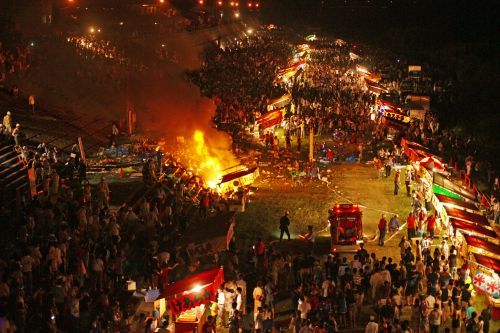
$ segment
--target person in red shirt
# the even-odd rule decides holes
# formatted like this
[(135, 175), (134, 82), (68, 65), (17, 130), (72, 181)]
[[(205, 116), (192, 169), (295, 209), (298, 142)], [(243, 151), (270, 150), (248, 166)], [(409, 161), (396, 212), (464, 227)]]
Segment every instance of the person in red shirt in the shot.
[(379, 221), (378, 226), (378, 227), (380, 234), (379, 241), (378, 245), (383, 246), (384, 246), (385, 237), (387, 229), (387, 221), (384, 213)]
[(436, 216), (435, 214), (430, 216), (427, 219), (427, 229), (430, 235), (430, 238), (433, 239), (434, 237), (435, 228), (436, 222)]
[(254, 249), (254, 253), (257, 259), (257, 264), (259, 267), (263, 266), (265, 262), (265, 258), (266, 248), (265, 244), (260, 237), (259, 239), (258, 237), (257, 242), (253, 247)]
[(408, 239), (414, 238), (415, 236), (415, 217), (413, 213), (411, 212), (410, 211), (407, 221), (408, 235)]

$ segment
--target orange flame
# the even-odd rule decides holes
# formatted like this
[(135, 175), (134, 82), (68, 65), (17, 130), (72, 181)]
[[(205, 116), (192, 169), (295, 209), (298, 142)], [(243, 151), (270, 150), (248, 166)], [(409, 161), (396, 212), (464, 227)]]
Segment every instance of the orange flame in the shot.
[(221, 174), (222, 167), (221, 163), (218, 158), (212, 155), (205, 142), (204, 134), (201, 130), (196, 130), (193, 137), (196, 149), (197, 158), (200, 162), (198, 166), (199, 172), (202, 176), (206, 184), (211, 188), (216, 188), (216, 187), (220, 180), (222, 175)]

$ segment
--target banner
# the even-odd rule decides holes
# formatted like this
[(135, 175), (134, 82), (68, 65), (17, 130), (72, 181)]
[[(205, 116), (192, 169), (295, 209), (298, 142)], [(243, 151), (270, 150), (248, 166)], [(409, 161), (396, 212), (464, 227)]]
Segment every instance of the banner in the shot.
[[(166, 297), (168, 306), (171, 311), (173, 316), (179, 315), (183, 312), (203, 304), (207, 304), (216, 300), (218, 287), (224, 282), (224, 274), (222, 268), (219, 268), (201, 273), (187, 278), (173, 284), (168, 287), (166, 293), (169, 293), (169, 289), (176, 292), (172, 295)], [(175, 291), (181, 291), (179, 293)]]
[(475, 287), (482, 290), (488, 294), (493, 296), (495, 298), (499, 298), (500, 293), (498, 292), (500, 291), (499, 280), (490, 276), (487, 275), (479, 272), (480, 273), (476, 273), (473, 279), (473, 283), (474, 287)]
[(408, 68), (408, 72), (421, 72), (421, 66), (417, 65), (410, 65)]

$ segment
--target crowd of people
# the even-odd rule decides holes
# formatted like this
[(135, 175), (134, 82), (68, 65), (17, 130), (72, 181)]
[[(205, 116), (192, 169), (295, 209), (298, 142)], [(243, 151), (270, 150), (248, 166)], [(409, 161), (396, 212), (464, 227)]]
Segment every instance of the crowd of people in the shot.
[[(478, 312), (473, 305), (471, 278), (467, 264), (460, 265), (458, 245), (444, 242), (432, 247), (435, 222), (423, 198), (413, 194), (413, 208), (407, 220), (408, 236), (400, 240), (400, 256), (380, 257), (361, 247), (352, 261), (340, 255), (318, 256), (313, 249), (300, 254), (279, 251), (259, 238), (251, 249), (240, 249), (234, 236), (225, 251), (206, 250), (192, 254), (187, 248), (178, 246), (179, 239), (192, 221), (205, 218), (214, 211), (228, 210), (224, 198), (208, 189), (176, 160), (149, 159), (143, 170), (147, 191), (138, 202), (119, 203), (116, 211), (110, 205), (112, 192), (105, 176), (93, 187), (87, 178), (86, 167), (76, 144), (64, 157), (56, 148), (42, 144), (31, 148), (18, 141), (10, 114), (5, 114), (2, 132), (8, 140), (13, 140), (26, 164), (34, 167), (39, 192), (31, 199), (25, 198), (19, 207), (3, 207), (0, 214), (3, 229), (1, 247), (3, 255), (0, 261), (0, 314), (2, 330), (22, 332), (132, 332), (153, 332), (161, 322), (155, 314), (138, 322), (133, 319), (135, 304), (126, 287), (128, 280), (136, 281), (138, 288), (157, 288), (162, 292), (173, 282), (211, 267), (224, 266), (226, 282), (219, 288), (217, 300), (202, 333), (213, 333), (226, 325), (231, 333), (249, 330), (268, 332), (279, 326), (295, 333), (330, 332), (357, 327), (366, 312), (370, 313), (365, 332), (437, 332), (444, 326), (452, 332), (488, 332), (491, 318), (491, 308)], [(229, 130), (233, 125), (240, 128), (253, 124), (257, 116), (265, 113), (270, 94), (279, 95), (289, 89), (297, 113), (285, 117), (286, 136), (295, 136), (300, 150), (300, 141), (311, 128), (319, 135), (331, 137), (334, 141), (318, 145), (317, 153), (331, 159), (332, 142), (348, 149), (360, 161), (379, 155), (379, 143), (383, 142), (389, 130), (386, 126), (367, 120), (374, 99), (359, 82), (353, 67), (356, 63), (349, 55), (349, 47), (327, 42), (318, 43), (305, 70), (290, 83), (274, 86), (277, 70), (286, 66), (292, 47), (286, 43), (280, 31), (263, 30), (247, 40), (208, 50), (203, 70), (189, 74), (190, 79), (200, 87), (203, 94), (213, 98), (217, 105), (216, 124)], [(465, 164), (469, 173), (481, 172), (480, 164), (467, 156), (476, 152), (473, 140), (463, 140), (441, 128), (432, 114), (422, 122), (415, 122), (404, 134), (439, 151), (445, 157), (460, 162), (465, 158), (456, 154), (467, 154)], [(104, 45), (87, 47), (87, 41), (71, 40), (86, 57), (114, 58)], [(276, 306), (278, 300), (291, 296), (292, 315), (287, 327), (276, 321), (279, 316)], [(2, 56), (2, 73), (21, 67), (16, 59), (23, 59), (20, 51)], [(385, 230), (399, 230), (399, 222), (393, 218), (388, 223), (384, 216), (379, 223), (380, 245), (384, 245)], [(391, 146), (383, 158), (401, 157), (398, 146)], [(410, 242), (417, 229), (429, 236), (421, 242)], [(307, 240), (314, 243), (314, 233), (310, 227)], [(368, 145), (373, 148), (364, 156), (364, 147)]]

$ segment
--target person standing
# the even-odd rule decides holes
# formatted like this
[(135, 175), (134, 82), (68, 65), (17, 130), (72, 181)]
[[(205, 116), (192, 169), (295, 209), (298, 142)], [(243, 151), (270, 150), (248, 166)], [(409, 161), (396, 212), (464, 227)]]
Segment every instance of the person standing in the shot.
[(385, 214), (383, 214), (378, 224), (379, 233), (380, 235), (378, 245), (383, 246), (384, 246), (385, 237), (387, 228), (387, 222)]
[(370, 316), (370, 320), (368, 324), (367, 324), (365, 329), (365, 333), (378, 333), (378, 330), (379, 326), (375, 321), (375, 316), (371, 315), (373, 316)]
[(397, 170), (394, 177), (394, 194), (395, 196), (398, 195), (400, 180), (400, 170)]
[(435, 215), (430, 215), (427, 219), (427, 229), (429, 233), (431, 240), (434, 238), (436, 221), (436, 215), (434, 214)]
[(256, 320), (259, 310), (259, 308), (262, 308), (263, 302), (265, 298), (264, 296), (264, 292), (261, 281), (257, 281), (256, 287), (255, 287), (253, 291), (254, 307), (254, 320)]
[(434, 309), (430, 312), (429, 317), (430, 333), (439, 333), (439, 327), (441, 324), (441, 318), (442, 312), (439, 308), (439, 304), (434, 304)]
[(280, 219), (280, 241), (281, 243), (284, 234), (286, 234), (288, 238), (289, 241), (290, 239), (290, 234), (289, 230), (290, 220), (288, 216), (289, 215), (289, 211), (287, 209), (284, 213), (284, 217), (283, 215)]
[(15, 146), (20, 146), (19, 135), (20, 137), (20, 124), (16, 124), (16, 126), (12, 132), (12, 137), (14, 138)]
[(110, 190), (107, 182), (105, 178), (106, 177), (102, 176), (100, 182), (97, 187), (98, 197), (99, 203), (103, 205), (105, 208), (109, 207), (109, 196)]
[(411, 169), (406, 168), (405, 179), (405, 184), (408, 198), (409, 196), (410, 198), (410, 189), (412, 177)]
[(5, 134), (11, 134), (12, 132), (12, 122), (11, 113), (9, 110), (3, 118), (3, 125), (5, 129)]
[(415, 237), (415, 217), (413, 213), (414, 212), (410, 212), (407, 220), (408, 236), (409, 241), (410, 240)]

